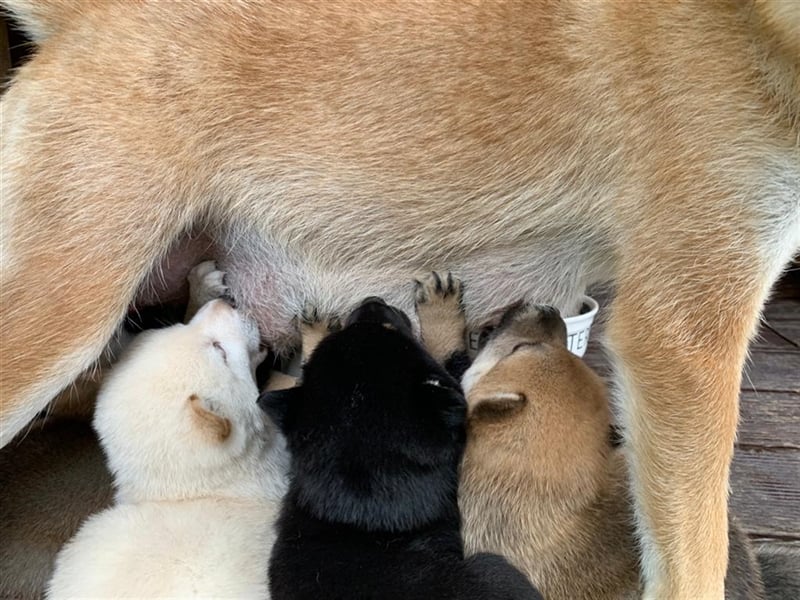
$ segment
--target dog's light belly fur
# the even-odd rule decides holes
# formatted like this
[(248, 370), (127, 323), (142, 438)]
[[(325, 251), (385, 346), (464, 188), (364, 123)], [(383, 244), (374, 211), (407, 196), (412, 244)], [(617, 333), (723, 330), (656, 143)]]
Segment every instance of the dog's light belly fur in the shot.
[(609, 328), (610, 346), (616, 356), (633, 456), (632, 470), (649, 596), (719, 597), (725, 562), (726, 481), (735, 427), (737, 390), (746, 347), (770, 285), (800, 243), (799, 88), (796, 62), (758, 21), (759, 11), (744, 2), (641, 3), (636, 10), (615, 2), (404, 2), (400, 12), (386, 4), (337, 2), (285, 4), (157, 3), (136, 6), (104, 1), (85, 9), (80, 26), (65, 27), (46, 40), (39, 55), (20, 71), (2, 101), (2, 341), (20, 352), (3, 354), (3, 399), (0, 439), (4, 443), (99, 354), (139, 288), (170, 243), (194, 226), (224, 240), (218, 262), (232, 274), (232, 291), (260, 320), (267, 338), (288, 344), (291, 318), (304, 299), (340, 313), (361, 296), (376, 293), (401, 301), (398, 281), (430, 267), (452, 269), (464, 278), (467, 315), (474, 324), (496, 305), (525, 296), (567, 306), (586, 283), (611, 277), (618, 291)]
[[(227, 280), (240, 306), (256, 316), (262, 331), (267, 332), (272, 343), (279, 349), (296, 342), (296, 330), (291, 321), (309, 299), (327, 313), (344, 313), (368, 295), (380, 295), (409, 314), (414, 315), (411, 283), (414, 275), (431, 269), (436, 259), (428, 261), (426, 254), (417, 261), (380, 263), (368, 254), (358, 258), (358, 262), (345, 266), (331, 263), (330, 257), (306, 257), (303, 262), (292, 258), (286, 250), (267, 242), (252, 232), (238, 238), (233, 248), (221, 254), (221, 262), (227, 273)], [(537, 302), (554, 304), (568, 312), (577, 309), (577, 296), (591, 283), (604, 279), (604, 265), (598, 264), (604, 255), (601, 251), (593, 254), (584, 241), (564, 236), (533, 241), (526, 247), (488, 248), (475, 252), (471, 256), (455, 253), (447, 259), (451, 269), (469, 283), (465, 289), (464, 298), (474, 325), (490, 312), (521, 298), (527, 298)], [(431, 246), (431, 255), (441, 250)]]

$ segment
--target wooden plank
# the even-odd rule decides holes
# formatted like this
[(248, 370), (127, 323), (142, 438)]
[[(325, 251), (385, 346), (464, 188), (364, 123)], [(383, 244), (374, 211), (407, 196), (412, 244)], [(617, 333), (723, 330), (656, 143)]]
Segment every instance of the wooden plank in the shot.
[(731, 472), (731, 510), (739, 517), (745, 530), (764, 537), (789, 538), (800, 538), (800, 451), (788, 449), (774, 450), (760, 450), (738, 447), (736, 451)]
[[(788, 322), (776, 322), (777, 328), (770, 323), (762, 323), (755, 337), (751, 342), (751, 350), (757, 349), (768, 350), (800, 350), (800, 346), (791, 338), (791, 334), (787, 335), (784, 331), (784, 323), (791, 326), (795, 324), (790, 321)], [(797, 323), (798, 333), (800, 333), (800, 322)]]
[(800, 316), (800, 301), (796, 298), (784, 298), (771, 301), (766, 306), (763, 312), (764, 317), (771, 325), (774, 321), (797, 320)]
[(800, 318), (797, 320), (778, 320), (772, 321), (769, 325), (772, 330), (779, 336), (788, 340), (793, 345), (798, 348), (800, 348)]
[(800, 393), (800, 351), (769, 351), (754, 349), (745, 367), (742, 380), (742, 390), (755, 390)]
[(740, 419), (737, 443), (743, 446), (760, 446), (776, 448), (792, 448), (800, 450), (800, 395), (780, 392), (743, 391), (740, 397)]

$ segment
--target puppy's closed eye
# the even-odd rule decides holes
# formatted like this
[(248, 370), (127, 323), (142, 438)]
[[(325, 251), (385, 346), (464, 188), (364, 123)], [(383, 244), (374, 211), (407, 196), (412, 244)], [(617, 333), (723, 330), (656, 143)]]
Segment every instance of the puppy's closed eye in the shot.
[(212, 344), (213, 348), (220, 354), (224, 362), (227, 364), (227, 354), (224, 348), (220, 342), (218, 341), (213, 341)]

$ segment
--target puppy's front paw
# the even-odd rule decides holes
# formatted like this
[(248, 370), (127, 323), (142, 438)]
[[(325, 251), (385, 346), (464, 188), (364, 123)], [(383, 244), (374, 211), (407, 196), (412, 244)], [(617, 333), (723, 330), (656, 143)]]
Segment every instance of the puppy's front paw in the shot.
[(299, 317), (299, 327), (301, 335), (302, 351), (302, 362), (305, 363), (312, 353), (320, 341), (330, 333), (341, 329), (341, 320), (338, 316), (330, 315), (324, 315), (320, 313), (316, 306), (310, 303), (306, 303)]
[(323, 315), (316, 306), (310, 303), (306, 303), (300, 315), (299, 320), (302, 334), (307, 329), (319, 330), (328, 333), (341, 329), (341, 319), (335, 315)]
[(417, 306), (417, 310), (424, 306), (430, 306), (438, 304), (455, 304), (455, 309), (460, 310), (460, 306), (462, 291), (462, 285), (460, 279), (454, 276), (448, 271), (445, 275), (434, 271), (420, 280), (415, 280), (415, 301)]
[(461, 281), (449, 272), (442, 274), (434, 272), (419, 280), (415, 280), (415, 299), (421, 334), (424, 344), (433, 357), (443, 362), (454, 353), (465, 350), (465, 318), (461, 307), (462, 287)]
[(201, 306), (207, 302), (219, 298), (229, 298), (229, 291), (225, 281), (225, 273), (217, 269), (214, 261), (205, 261), (195, 266), (189, 273), (187, 278), (189, 284), (190, 302), (197, 306)]

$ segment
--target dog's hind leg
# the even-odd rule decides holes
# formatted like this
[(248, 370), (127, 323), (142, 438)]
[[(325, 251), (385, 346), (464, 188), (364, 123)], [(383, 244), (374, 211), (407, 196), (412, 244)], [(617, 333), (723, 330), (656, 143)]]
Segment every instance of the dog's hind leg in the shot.
[(621, 397), (637, 523), (641, 543), (645, 598), (722, 598), (727, 562), (727, 503), (729, 470), (737, 422), (740, 379), (748, 342), (755, 329), (768, 286), (763, 275), (752, 263), (756, 248), (746, 248), (737, 233), (718, 226), (713, 239), (703, 238), (701, 226), (694, 241), (687, 232), (644, 242), (640, 251), (628, 255), (640, 257), (623, 265), (608, 331), (608, 342), (616, 361), (617, 381)]
[[(96, 202), (98, 209), (78, 216), (63, 205), (53, 210), (50, 215), (33, 215), (28, 212), (30, 196), (25, 191), (19, 201), (18, 214), (11, 233), (12, 265), (3, 266), (0, 293), (0, 342), (2, 346), (0, 429), (0, 445), (4, 445), (61, 390), (100, 355), (126, 313), (138, 287), (160, 254), (181, 231), (175, 223), (156, 224), (153, 228), (128, 222), (136, 213), (118, 197), (108, 196)], [(107, 198), (109, 202), (107, 211), (98, 206)], [(120, 232), (112, 232), (115, 220)]]
[(0, 338), (2, 364), (0, 368), (0, 445), (5, 445), (63, 388), (98, 357), (120, 323), (139, 286), (169, 246), (190, 225), (191, 212), (180, 202), (170, 173), (143, 175), (143, 165), (107, 139), (106, 130), (94, 132), (68, 123), (71, 113), (46, 113), (34, 119), (29, 105), (36, 102), (36, 91), (15, 83), (0, 103), (2, 113), (0, 191), (2, 197), (0, 289)]

